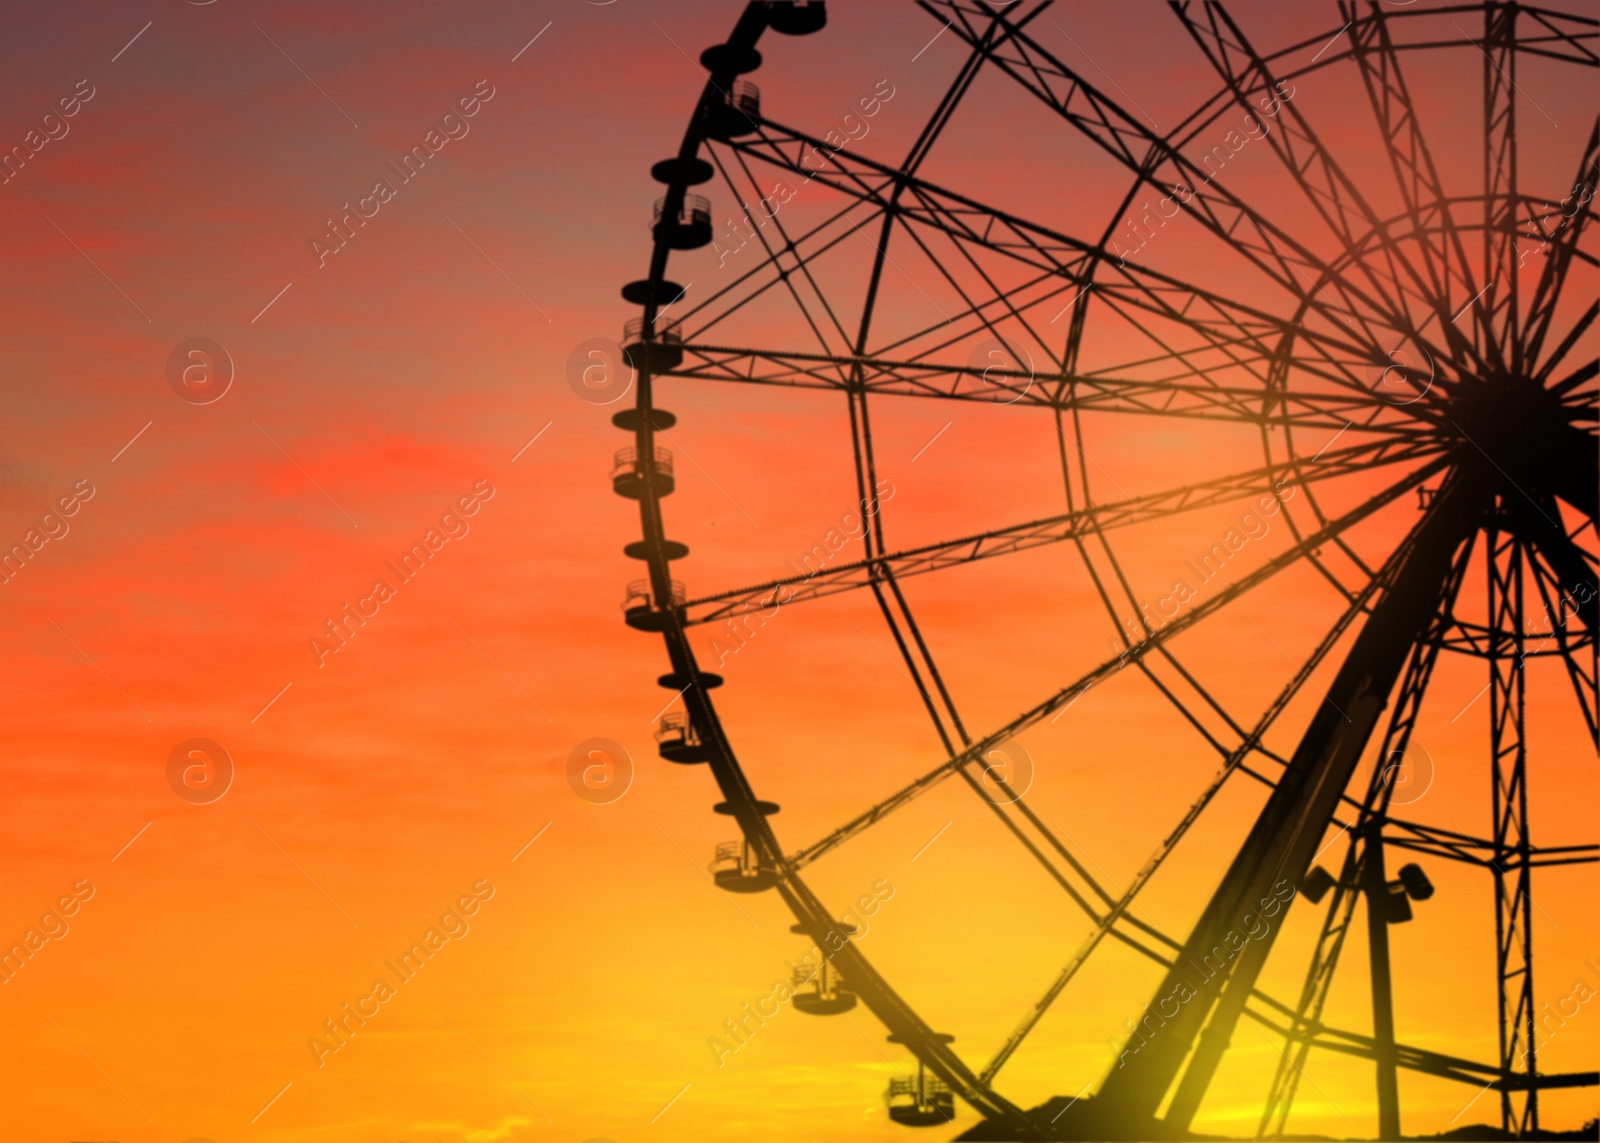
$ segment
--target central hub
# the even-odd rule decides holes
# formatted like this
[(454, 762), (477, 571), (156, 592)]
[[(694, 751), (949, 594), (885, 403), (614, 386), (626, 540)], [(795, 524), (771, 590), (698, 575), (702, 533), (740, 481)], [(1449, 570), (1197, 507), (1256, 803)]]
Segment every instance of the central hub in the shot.
[(1447, 430), (1466, 439), (1468, 453), (1476, 453), (1492, 479), (1509, 480), (1527, 490), (1548, 485), (1543, 476), (1549, 471), (1558, 451), (1568, 446), (1572, 417), (1556, 395), (1530, 377), (1502, 373), (1487, 380), (1463, 376), (1447, 404)]

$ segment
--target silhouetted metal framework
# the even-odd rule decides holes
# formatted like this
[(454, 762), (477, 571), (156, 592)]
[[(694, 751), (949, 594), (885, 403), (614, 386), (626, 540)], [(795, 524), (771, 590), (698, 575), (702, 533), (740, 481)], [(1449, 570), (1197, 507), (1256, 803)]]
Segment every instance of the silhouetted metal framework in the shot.
[[(613, 475), (617, 492), (639, 502), (642, 540), (627, 547), (649, 575), (628, 589), (627, 623), (663, 636), (672, 670), (660, 679), (686, 706), (660, 733), (665, 760), (707, 765), (743, 838), (719, 850), (716, 883), (731, 891), (775, 890), (796, 916), (795, 931), (823, 944), (840, 925), (802, 877), (807, 866), (952, 776), (973, 790), (1092, 923), (1087, 936), (986, 1067), (969, 1065), (849, 941), (839, 947), (806, 1010), (840, 1013), (860, 999), (919, 1061), (918, 1077), (890, 1088), (890, 1117), (919, 1125), (949, 1122), (953, 1095), (980, 1112), (990, 1138), (1171, 1138), (1187, 1131), (1242, 1016), (1284, 1041), (1283, 1059), (1262, 1102), (1259, 1136), (1282, 1135), (1312, 1047), (1374, 1061), (1381, 1134), (1399, 1134), (1398, 1069), (1498, 1090), (1503, 1127), (1521, 1135), (1537, 1128), (1539, 1090), (1600, 1082), (1595, 1072), (1552, 1076), (1538, 1070), (1533, 984), (1532, 869), (1597, 860), (1598, 845), (1534, 846), (1527, 816), (1526, 660), (1559, 657), (1599, 749), (1596, 362), (1571, 359), (1600, 310), (1560, 305), (1573, 264), (1594, 265), (1592, 196), (1600, 175), (1600, 119), (1576, 162), (1575, 185), (1525, 190), (1518, 181), (1518, 60), (1597, 68), (1600, 21), (1505, 1), (1396, 6), (1340, 0), (1341, 28), (1265, 53), (1216, 0), (1169, 0), (1174, 14), (1218, 77), (1220, 88), (1167, 133), (1041, 44), (1032, 29), (1050, 3), (917, 0), (966, 53), (907, 156), (895, 163), (770, 118), (753, 83), (762, 34), (812, 35), (827, 24), (822, 2), (757, 1), (701, 60), (709, 76), (678, 153), (651, 170), (662, 186), (648, 273), (622, 291), (642, 312), (626, 329), (637, 403), (612, 419), (635, 439)], [(857, 493), (865, 507), (879, 486), (871, 419), (900, 398), (1012, 404), (1054, 420), (1065, 511), (911, 549), (887, 543), (883, 510), (866, 513), (863, 559), (690, 598), (671, 572), (688, 547), (668, 537), (661, 502), (675, 487), (661, 392), (668, 378), (838, 392), (847, 408)], [(871, 593), (949, 758), (808, 846), (784, 852), (711, 698), (723, 679), (698, 667), (688, 631), (862, 588)], [(1021, 796), (993, 798), (974, 773), (993, 752), (1128, 665), (1138, 669), (1218, 756), (1219, 768), (1125, 889), (1105, 885)], [(908, 578), (1058, 543), (1073, 545), (1115, 626), (1124, 649), (993, 730), (968, 729), (901, 587)], [(1387, 881), (1386, 848), (1483, 867), (1494, 879), (1500, 1057), (1490, 1065), (1397, 1042), (1389, 997), (1387, 927), (1432, 890), (1414, 865)], [(1005, 77), (1126, 171), (1131, 184), (1104, 229), (1084, 237), (1013, 214), (924, 177), (922, 168), (980, 72)], [(998, 1092), (995, 1079), (1097, 947), (1108, 938), (1165, 967), (1148, 1012), (1181, 989), (1189, 993), (1087, 1097), (1027, 1111)], [(1144, 615), (1107, 535), (1136, 524), (1288, 488), (1300, 493), (1289, 547), (1159, 626)], [(1240, 722), (1177, 657), (1180, 636), (1281, 572), (1311, 567), (1345, 603), (1312, 653), (1254, 723)], [(1487, 662), (1493, 830), (1482, 838), (1396, 816), (1393, 787), (1439, 656), (1447, 651)], [(1134, 497), (1094, 495), (1081, 418), (1088, 413), (1255, 425), (1265, 460), (1223, 477)], [(1131, 911), (1135, 899), (1235, 774), (1269, 788), (1265, 805), (1193, 929), (1180, 939)], [(779, 210), (750, 228), (758, 249), (694, 301), (667, 275), (672, 254), (713, 244), (711, 203), (691, 189), (721, 178), (733, 202), (762, 187), (758, 171), (826, 189), (842, 207), (799, 229)], [(1482, 76), (1482, 188), (1452, 194), (1429, 150), (1402, 64), (1416, 53), (1451, 56)], [(1282, 300), (1266, 306), (1131, 261), (1116, 236), (1152, 196), (1177, 197), (1189, 233), (1221, 243)], [(1235, 923), (1281, 886), (1332, 893), (1304, 987), (1292, 1005), (1256, 987), (1281, 923), (1209, 972), (1197, 971)], [(1352, 69), (1387, 148), (1390, 172), (1353, 171), (1318, 133), (1292, 85), (1326, 69)], [(1206, 148), (1231, 118), (1272, 107), (1262, 139), (1318, 233), (1300, 236), (1234, 185)], [(960, 306), (910, 334), (877, 333), (891, 246), (908, 245)], [(1363, 897), (1373, 977), (1373, 1035), (1331, 1028), (1321, 1018), (1339, 957)], [(791, 301), (810, 337), (801, 347), (728, 344), (729, 319), (773, 298)], [(1418, 519), (1384, 560), (1370, 567), (1348, 539), (1354, 528), (1415, 493)], [(870, 245), (860, 303), (848, 309), (824, 287), (819, 261), (848, 243)], [(1143, 355), (1093, 370), (1082, 366), (1085, 339), (1101, 323), (1145, 338)], [(1267, 734), (1308, 686), (1322, 698), (1288, 754), (1269, 748)], [(1362, 501), (1326, 512), (1316, 490), (1359, 472), (1385, 481)], [(1486, 613), (1458, 607), (1473, 567), (1487, 569)], [(952, 359), (977, 336), (1001, 347), (982, 367)], [(1342, 834), (1349, 836), (1337, 879), (1311, 865)], [(1400, 212), (1380, 214), (1370, 180), (1391, 177)], [(1542, 262), (1530, 291), (1518, 278), (1533, 243)], [(1359, 763), (1376, 744), (1378, 764), (1353, 794)]]

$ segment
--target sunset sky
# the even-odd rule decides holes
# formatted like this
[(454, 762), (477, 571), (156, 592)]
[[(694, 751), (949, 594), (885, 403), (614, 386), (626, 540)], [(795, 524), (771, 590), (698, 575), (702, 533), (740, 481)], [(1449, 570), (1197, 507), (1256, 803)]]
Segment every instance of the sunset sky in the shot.
[[(917, 1064), (865, 1007), (828, 1019), (784, 1009), (720, 1062), (708, 1043), (809, 949), (777, 895), (725, 895), (706, 874), (716, 845), (737, 833), (705, 768), (663, 762), (652, 735), (671, 697), (661, 641), (621, 622), (639, 512), (610, 488), (615, 412), (569, 385), (569, 357), (639, 314), (618, 291), (648, 271), (654, 162), (676, 153), (705, 79), (697, 56), (729, 34), (741, 5), (637, 0), (326, 5), (257, 0), (80, 0), (12, 12), (0, 53), (0, 148), (26, 153), (1, 186), (0, 547), (30, 552), (1, 582), (0, 944), (57, 929), (0, 988), (0, 1136), (18, 1143), (382, 1143), (901, 1139), (882, 1092)], [(950, 781), (816, 863), (807, 880), (837, 914), (889, 883), (859, 948), (974, 1069), (982, 1069), (1091, 925), (979, 801)], [(787, 851), (808, 845), (946, 758), (869, 592), (786, 606), (742, 643), (690, 629), (730, 738)], [(782, 577), (859, 508), (842, 393), (664, 379), (678, 489), (662, 505), (690, 598)], [(1145, 677), (1125, 669), (1019, 740), (1036, 771), (1028, 802), (1109, 886), (1124, 886), (1217, 770), (1219, 756)], [(986, 735), (1115, 654), (1117, 632), (1074, 545), (1056, 544), (911, 580), (904, 587), (969, 731)], [(1048, 409), (883, 396), (870, 405), (887, 544), (903, 549), (1065, 512), (1056, 430)], [(968, 53), (910, 0), (831, 6), (824, 32), (762, 39), (762, 112), (819, 139), (876, 98), (858, 153), (898, 168)], [(983, 72), (919, 172), (930, 182), (1091, 243), (1115, 236), (1129, 174), (1005, 75)], [(1496, 1059), (1492, 881), (1484, 870), (1418, 857), (1438, 891), (1393, 933), (1399, 1040), (1486, 1063)], [(1220, 89), (1216, 73), (1164, 2), (1058, 4), (1030, 33), (1165, 135)], [(1339, 594), (1305, 562), (1204, 620), (1173, 646), (1232, 718), (1252, 726), (1342, 611)], [(1157, 966), (1108, 941), (995, 1083), (1023, 1108), (1100, 1083), (1118, 1038), (1161, 980)], [(1268, 464), (1253, 425), (1099, 412), (1081, 426), (1096, 500), (1123, 500)], [(1477, 837), (1491, 832), (1485, 663), (1445, 654), (1414, 737), (1419, 775), (1403, 816)], [(1529, 663), (1530, 812), (1539, 845), (1593, 843), (1600, 770), (1561, 664)], [(1533, 59), (1517, 74), (1522, 191), (1560, 201), (1595, 122), (1595, 71)], [(1138, 902), (1138, 916), (1182, 941), (1266, 798), (1263, 786), (1235, 777)], [(1408, 57), (1413, 94), (1445, 183), (1480, 194), (1483, 56), (1462, 46)], [(1595, 865), (1538, 872), (1533, 917), (1539, 1004), (1600, 987)], [(1154, 605), (1251, 506), (1247, 498), (1113, 532), (1129, 596)], [(1300, 81), (1292, 97), (1388, 215), (1399, 209), (1387, 157), (1349, 63)], [(1134, 260), (1292, 317), (1293, 307), (1186, 217), (1158, 231)], [(1372, 1064), (1314, 1053), (1290, 1125), (1338, 1138), (1374, 1130)], [(1245, 1020), (1194, 1127), (1250, 1137), (1281, 1045)], [(957, 297), (929, 254), (895, 236), (874, 344), (938, 323)], [(1333, 240), (1258, 139), (1237, 149), (1221, 179), (1324, 253)], [(1401, 1072), (1408, 1133), (1499, 1121), (1497, 1094)], [(767, 255), (754, 243), (673, 255), (686, 329)], [(1264, 50), (1335, 36), (1338, 5), (1238, 0), (1228, 8)], [(704, 336), (707, 344), (817, 351), (795, 308), (774, 291)], [(1293, 1004), (1323, 915), (1309, 906), (1290, 913), (1260, 987)], [(1222, 575), (1235, 582), (1317, 527), (1305, 497), (1259, 526)], [(853, 329), (879, 223), (876, 217), (817, 270)], [(1589, 1005), (1540, 1048), (1542, 1071), (1592, 1070), (1600, 1047), (1600, 1005)], [(1109, 369), (1146, 355), (1149, 343), (1104, 308), (1090, 311), (1082, 368)], [(1346, 948), (1327, 1023), (1370, 1032), (1364, 931)], [(1419, 518), (1410, 491), (1349, 533), (1352, 550), (1377, 565)], [(591, 738), (621, 745), (614, 801), (579, 796), (568, 757)], [(1319, 485), (1320, 508), (1336, 517), (1418, 466), (1415, 460)], [(234, 772), (222, 796), (179, 795), (194, 738), (222, 747)], [(1268, 736), (1288, 756), (1341, 656), (1336, 650)], [(1595, 1087), (1542, 1095), (1544, 1125), (1572, 1128), (1597, 1114)], [(845, 199), (818, 182), (781, 207), (803, 229), (840, 210)], [(1555, 326), (1563, 334), (1600, 285), (1593, 265), (1576, 267)], [(181, 391), (193, 341), (232, 381)], [(720, 180), (706, 185), (719, 237), (740, 209)], [(336, 1052), (325, 1028), (348, 1007), (371, 1013)], [(412, 979), (393, 962), (433, 932), (434, 958)], [(341, 647), (326, 629), (349, 605), (367, 613)], [(1059, 346), (1070, 291), (1037, 312)], [(1328, 445), (1338, 423), (1293, 443), (1304, 457)], [(1224, 138), (1232, 112), (1195, 138), (1196, 155)], [(1462, 597), (1482, 613), (1481, 562)], [(965, 1106), (938, 1139), (977, 1122)], [(1595, 357), (1592, 328), (1568, 361)], [(966, 340), (933, 357), (965, 364)]]

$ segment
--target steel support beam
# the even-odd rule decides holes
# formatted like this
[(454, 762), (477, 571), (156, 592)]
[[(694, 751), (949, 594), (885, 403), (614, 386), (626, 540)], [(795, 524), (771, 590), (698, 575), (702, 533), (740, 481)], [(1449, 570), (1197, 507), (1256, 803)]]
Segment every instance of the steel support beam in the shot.
[(1362, 873), (1363, 891), (1366, 897), (1373, 1019), (1373, 1031), (1378, 1111), (1378, 1139), (1388, 1141), (1401, 1139), (1398, 1082), (1398, 1058), (1396, 1049), (1388, 926), (1389, 890), (1384, 858), (1381, 817), (1375, 817), (1365, 831)]
[[(1197, 1110), (1283, 922), (1282, 914), (1258, 940), (1238, 937), (1267, 902), (1281, 900), (1284, 914), (1313, 858), (1414, 644), (1427, 632), (1448, 583), (1456, 551), (1477, 522), (1483, 493), (1475, 481), (1456, 475), (1447, 480), (1429, 508), (1412, 551), (1377, 604), (1332, 683), (1287, 768), (1173, 966), (1155, 993), (1144, 1026), (1153, 1033), (1111, 1070), (1086, 1115), (1110, 1138), (1155, 1138), (1185, 1131)], [(1178, 1085), (1161, 1123), (1155, 1122), (1175, 1081)]]
[(1527, 817), (1523, 611), (1523, 545), (1513, 534), (1492, 527), (1488, 533), (1488, 576), (1490, 700), (1492, 778), (1493, 848), (1490, 864), (1494, 885), (1500, 1071), (1525, 1080), (1527, 1086), (1501, 1088), (1501, 1128), (1520, 1137), (1538, 1129), (1537, 1047), (1534, 1004), (1531, 911), (1531, 850)]

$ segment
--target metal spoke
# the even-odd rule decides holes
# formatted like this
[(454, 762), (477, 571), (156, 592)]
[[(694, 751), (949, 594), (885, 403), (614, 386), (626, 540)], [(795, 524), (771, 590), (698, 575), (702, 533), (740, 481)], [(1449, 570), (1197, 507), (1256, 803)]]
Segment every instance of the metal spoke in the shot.
[(1106, 661), (992, 733), (883, 800), (821, 840), (788, 856), (786, 860), (793, 869), (804, 867), (947, 778), (957, 770), (972, 764), (1006, 740), (1069, 705), (1076, 697), (1120, 669), (1128, 659), (1143, 655), (1172, 639), (1304, 557), (1306, 553), (1361, 521), (1447, 467), (1448, 460), (1440, 457), (1350, 511), (1176, 620), (1130, 651)]
[[(1344, 309), (1336, 312), (1303, 291), (1298, 295), (1305, 307), (1333, 318), (1325, 329), (1299, 324), (1136, 264), (1110, 266), (1115, 253), (918, 179), (899, 175), (894, 169), (843, 149), (834, 151), (818, 139), (763, 118), (758, 134), (729, 144), (744, 153), (881, 209), (893, 208), (898, 221), (923, 225), (968, 243), (1060, 276), (1080, 290), (1088, 284), (1087, 272), (1103, 263), (1119, 275), (1120, 283), (1096, 282), (1095, 292), (1120, 291), (1129, 302), (1172, 319), (1198, 335), (1251, 345), (1261, 360), (1270, 359), (1287, 333), (1326, 355), (1334, 354), (1380, 368), (1389, 364), (1389, 350), (1371, 336), (1351, 335)], [(825, 147), (828, 151), (827, 166), (814, 170), (806, 161)], [(1353, 378), (1347, 384), (1356, 391), (1367, 391), (1365, 384)]]
[[(1397, 436), (1416, 436), (1427, 430), (1428, 424), (1411, 416), (1403, 405), (1374, 408), (1370, 393), (1271, 392), (1267, 387), (1192, 383), (1175, 376), (1149, 380), (1102, 373), (1044, 373), (1034, 370), (942, 362), (690, 343), (683, 346), (684, 360), (670, 375), (676, 377), (791, 388), (848, 389), (856, 383), (875, 393), (926, 398), (1036, 406), (1151, 416), (1183, 417), (1336, 432), (1362, 417), (1360, 431)], [(860, 382), (851, 382), (848, 371), (860, 367)], [(1148, 357), (1135, 365), (1147, 365), (1162, 359)], [(1371, 419), (1374, 412), (1386, 414), (1386, 419)]]
[[(1487, 313), (1452, 210), (1451, 203), (1428, 146), (1392, 39), (1386, 11), (1380, 6), (1352, 35), (1351, 48), (1390, 158), (1391, 166), (1429, 275), (1429, 293), (1448, 343), (1456, 350), (1481, 362), (1476, 346), (1459, 332), (1456, 298), (1470, 298), (1474, 328), (1487, 332)], [(1354, 30), (1358, 18), (1354, 0), (1341, 0), (1341, 12)]]
[[(1537, 656), (1553, 638), (1564, 662), (1592, 741), (1600, 753), (1600, 628), (1593, 604), (1600, 591), (1592, 563), (1569, 537), (1564, 538), (1565, 553), (1551, 557), (1552, 540), (1548, 537), (1534, 541), (1528, 564), (1544, 613), (1545, 632), (1529, 631), (1527, 635), (1543, 635), (1540, 645), (1523, 652)], [(1578, 616), (1586, 629), (1581, 633), (1570, 630), (1568, 617)], [(1582, 654), (1586, 644), (1589, 654)]]
[[(1236, 105), (1251, 116), (1260, 116), (1263, 103), (1276, 104), (1277, 129), (1264, 131), (1265, 141), (1345, 251), (1361, 249), (1376, 241), (1374, 252), (1386, 265), (1383, 274), (1373, 259), (1357, 259), (1355, 264), (1398, 331), (1417, 344), (1425, 345), (1423, 334), (1411, 316), (1405, 298), (1416, 295), (1439, 321), (1439, 329), (1452, 358), (1477, 357), (1475, 349), (1453, 324), (1449, 304), (1406, 257), (1402, 246), (1318, 136), (1297, 104), (1281, 98), (1286, 80), (1281, 79), (1253, 48), (1239, 26), (1215, 0), (1204, 0), (1205, 24), (1192, 15), (1193, 6), (1174, 4), (1173, 8), (1231, 91)], [(1357, 49), (1356, 60), (1365, 61), (1368, 54)], [(1395, 63), (1391, 46), (1386, 56), (1391, 66)], [(1382, 20), (1375, 24), (1381, 35)]]
[(999, 556), (1081, 538), (1098, 530), (1115, 529), (1265, 493), (1277, 478), (1293, 473), (1299, 483), (1331, 479), (1395, 463), (1426, 460), (1438, 453), (1438, 446), (1380, 442), (1331, 451), (1315, 463), (1285, 462), (1171, 490), (1111, 502), (1013, 526), (891, 553), (871, 554), (859, 561), (818, 568), (775, 580), (700, 597), (684, 603), (686, 625), (714, 622), (757, 613), (773, 614), (779, 607)]
[[(1592, 325), (1600, 314), (1600, 299), (1591, 304), (1575, 322), (1562, 341), (1540, 364), (1535, 379), (1541, 383), (1546, 383), (1556, 368)], [(1551, 387), (1553, 392), (1565, 395), (1596, 375), (1593, 361), (1560, 383)]]
[(1571, 193), (1560, 205), (1550, 208), (1545, 217), (1534, 221), (1545, 263), (1528, 309), (1525, 325), (1526, 348), (1523, 353), (1523, 366), (1531, 372), (1540, 370), (1542, 349), (1554, 316), (1556, 306), (1581, 238), (1594, 213), (1589, 204), (1582, 201), (1586, 187), (1590, 202), (1600, 182), (1600, 117), (1596, 118), (1585, 147)]
[[(804, 258), (799, 255), (797, 246), (781, 219), (781, 212), (775, 210), (770, 218), (782, 243), (777, 247), (763, 234), (764, 224), (756, 226), (757, 234), (768, 257), (766, 264), (777, 268), (779, 276), (790, 289), (808, 322), (815, 329), (816, 324), (791, 280), (794, 273), (798, 273), (817, 297), (841, 345), (849, 345), (849, 337), (812, 271), (812, 265), (817, 259), (816, 255)], [(754, 187), (756, 180), (742, 154), (733, 153), (747, 181)], [(795, 263), (793, 272), (785, 272), (779, 259), (785, 250), (793, 252)], [(728, 186), (734, 186), (715, 150), (709, 152)], [(841, 212), (833, 218), (843, 220), (845, 214)], [(826, 351), (828, 343), (818, 335)]]
[[(1017, 51), (1013, 57), (991, 51), (990, 58), (995, 65), (1083, 133), (1157, 193), (1179, 195), (1187, 215), (1251, 263), (1310, 313), (1316, 313), (1334, 329), (1350, 328), (1359, 344), (1377, 361), (1387, 353), (1371, 322), (1378, 321), (1380, 328), (1410, 332), (1406, 317), (1338, 273), (1304, 245), (1226, 188), (1200, 164), (1187, 157), (1171, 138), (1158, 136), (1074, 70), (1021, 31), (1014, 31), (1008, 42)], [(931, 13), (950, 18), (964, 40), (975, 42), (968, 18), (975, 13), (959, 0), (918, 0)], [(1377, 240), (1370, 234), (1349, 251), (1355, 255)], [(1333, 289), (1342, 305), (1327, 299), (1324, 290)], [(1157, 176), (1165, 170), (1174, 178), (1162, 183)]]
[(1503, 366), (1519, 373), (1523, 367), (1518, 329), (1518, 257), (1516, 242), (1520, 229), (1516, 143), (1516, 43), (1517, 5), (1486, 5), (1483, 43), (1479, 46), (1483, 55), (1484, 273), (1488, 295), (1489, 350)]

